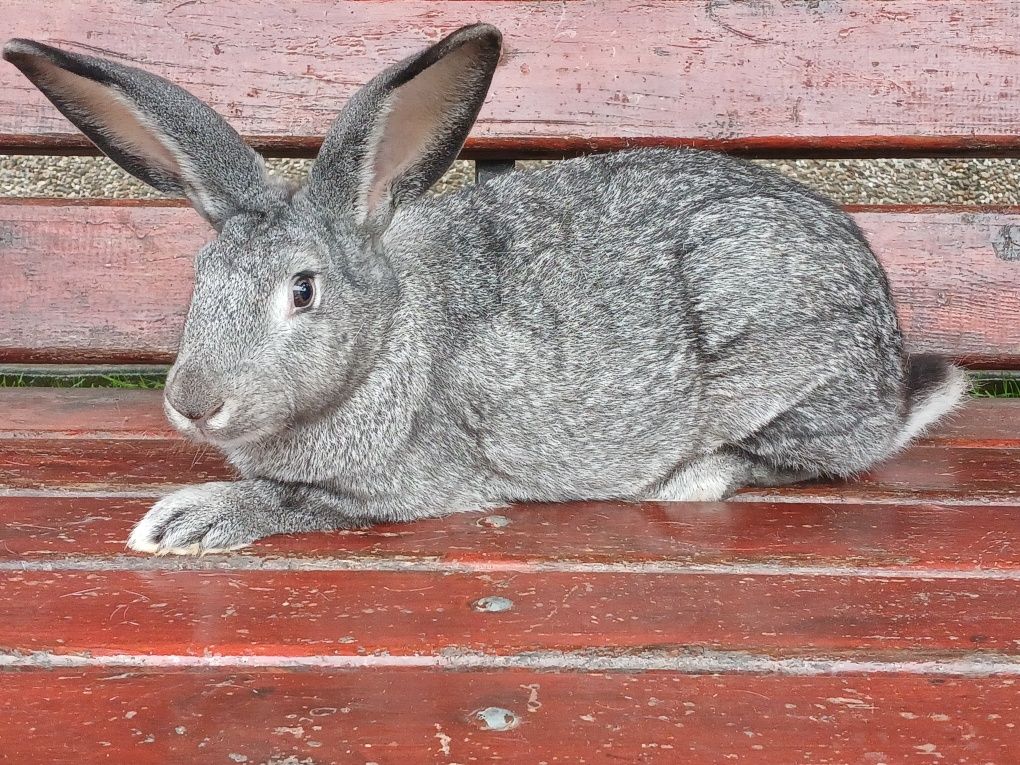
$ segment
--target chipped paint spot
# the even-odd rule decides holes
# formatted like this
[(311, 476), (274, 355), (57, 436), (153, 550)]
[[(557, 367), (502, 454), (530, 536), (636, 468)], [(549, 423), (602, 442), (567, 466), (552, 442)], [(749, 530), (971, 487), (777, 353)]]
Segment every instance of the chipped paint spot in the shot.
[(527, 703), (528, 712), (534, 712), (541, 708), (542, 706), (538, 696), (539, 695), (540, 685), (538, 683), (520, 686), (529, 691), (529, 697)]
[(492, 613), (508, 611), (513, 608), (513, 601), (507, 598), (500, 596), (487, 596), (478, 599), (472, 603), (472, 607), (475, 611)]
[(473, 713), (471, 717), (480, 724), (480, 727), (485, 730), (498, 731), (506, 731), (511, 730), (519, 726), (520, 722), (519, 718), (511, 711), (505, 708), (493, 707), (487, 707)]
[(451, 737), (443, 732), (441, 724), (437, 723), (435, 725), (436, 731), (435, 738), (439, 740), (441, 752), (444, 755), (449, 756), (451, 752), (450, 749)]
[(837, 697), (830, 697), (825, 700), (830, 703), (836, 704), (858, 709), (875, 709), (874, 705), (870, 704), (864, 700), (855, 698)]
[(1020, 262), (1020, 226), (1012, 225), (1005, 225), (1000, 227), (992, 243), (996, 256), (1001, 260), (1015, 262)]
[(248, 762), (248, 757), (242, 754), (232, 753), (228, 754), (229, 759), (236, 763), (244, 763)]

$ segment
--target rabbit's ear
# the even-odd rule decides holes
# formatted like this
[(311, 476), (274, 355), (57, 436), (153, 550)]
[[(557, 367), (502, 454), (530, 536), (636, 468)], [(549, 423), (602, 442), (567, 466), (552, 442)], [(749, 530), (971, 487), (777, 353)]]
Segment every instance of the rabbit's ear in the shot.
[(335, 213), (353, 213), (357, 222), (373, 234), (384, 230), (397, 206), (420, 197), (441, 177), (458, 155), (484, 101), (500, 56), (501, 34), (496, 28), (482, 23), (461, 28), (429, 48), (398, 63), (377, 76), (353, 96), (331, 128), (310, 173), (307, 193)]
[(141, 70), (102, 59), (67, 52), (29, 40), (13, 39), (4, 46), (3, 58), (17, 66), (70, 121), (122, 168), (159, 190), (188, 197), (202, 216), (219, 229), (225, 220), (240, 212), (266, 210), (281, 193), (269, 183), (261, 157), (248, 147), (234, 130), (209, 107), (176, 85)]

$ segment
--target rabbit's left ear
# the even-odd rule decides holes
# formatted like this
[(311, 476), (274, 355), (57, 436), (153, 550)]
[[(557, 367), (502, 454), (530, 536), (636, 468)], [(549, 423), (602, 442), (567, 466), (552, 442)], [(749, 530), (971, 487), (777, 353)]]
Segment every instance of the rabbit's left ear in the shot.
[(31, 40), (13, 39), (4, 46), (3, 58), (17, 66), (71, 122), (90, 138), (108, 156), (133, 175), (159, 190), (188, 197), (199, 213), (219, 229), (227, 219), (242, 211), (265, 211), (284, 193), (269, 182), (262, 160), (217, 113), (183, 89), (155, 75), (107, 60), (66, 52)]
[(310, 173), (307, 193), (336, 214), (354, 214), (356, 223), (375, 235), (384, 230), (397, 206), (422, 196), (454, 162), (481, 108), (499, 60), (502, 34), (494, 27), (483, 23), (461, 28), (429, 48), (402, 61), (379, 74), (352, 97), (331, 128)]

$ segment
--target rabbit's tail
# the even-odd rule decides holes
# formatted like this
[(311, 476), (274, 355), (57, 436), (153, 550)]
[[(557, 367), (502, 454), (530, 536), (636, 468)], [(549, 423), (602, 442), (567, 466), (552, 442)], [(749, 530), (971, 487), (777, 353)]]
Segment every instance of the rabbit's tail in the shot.
[(940, 357), (932, 355), (910, 355), (906, 364), (906, 385), (908, 401), (908, 413), (906, 423), (895, 439), (894, 449), (899, 449), (934, 424), (942, 417), (961, 404), (969, 389), (969, 382), (965, 371)]

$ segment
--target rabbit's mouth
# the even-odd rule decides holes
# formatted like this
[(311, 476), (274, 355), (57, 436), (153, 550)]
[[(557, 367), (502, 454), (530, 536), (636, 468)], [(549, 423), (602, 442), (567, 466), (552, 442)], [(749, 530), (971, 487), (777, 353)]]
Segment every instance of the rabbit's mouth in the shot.
[(190, 417), (181, 413), (168, 401), (164, 399), (164, 409), (168, 419), (175, 429), (190, 440), (215, 446), (222, 449), (260, 441), (272, 435), (276, 432), (265, 418), (258, 417), (258, 412), (244, 412), (235, 401), (227, 400), (212, 410), (198, 417)]

